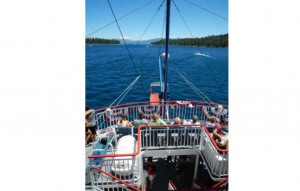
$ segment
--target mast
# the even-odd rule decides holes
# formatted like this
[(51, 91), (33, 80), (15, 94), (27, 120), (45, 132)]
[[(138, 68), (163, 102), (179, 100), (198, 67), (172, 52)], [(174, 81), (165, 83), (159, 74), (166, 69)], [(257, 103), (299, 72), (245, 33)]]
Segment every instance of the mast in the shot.
[(168, 54), (169, 40), (169, 33), (170, 17), (170, 4), (171, 0), (167, 0), (166, 4), (167, 8), (166, 13), (166, 37), (165, 52), (164, 69), (164, 95), (163, 100), (166, 101), (167, 99), (167, 83), (168, 65), (168, 58), (169, 52)]

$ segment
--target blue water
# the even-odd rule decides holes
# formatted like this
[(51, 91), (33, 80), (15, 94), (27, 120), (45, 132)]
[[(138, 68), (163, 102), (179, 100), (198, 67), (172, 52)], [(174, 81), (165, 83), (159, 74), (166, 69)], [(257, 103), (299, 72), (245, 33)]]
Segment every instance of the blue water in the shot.
[[(149, 46), (143, 45), (138, 46), (128, 45), (129, 51), (133, 51), (132, 55), (133, 65), (125, 46), (117, 45), (94, 45), (92, 46), (86, 46), (86, 103), (97, 109), (108, 106), (119, 96), (137, 76), (137, 72), (141, 74), (141, 78), (126, 96), (121, 103), (126, 103), (140, 101), (149, 101), (149, 87), (150, 83), (159, 81), (158, 59), (157, 54), (164, 52), (162, 47), (158, 46)], [(170, 97), (171, 100), (187, 100), (204, 101), (201, 97), (194, 92), (190, 87), (177, 73), (181, 74), (198, 88), (202, 92), (214, 102), (228, 105), (228, 48), (214, 48), (175, 46), (170, 46), (169, 49), (170, 56), (168, 66), (168, 78)], [(195, 57), (194, 53), (199, 50), (204, 55)]]

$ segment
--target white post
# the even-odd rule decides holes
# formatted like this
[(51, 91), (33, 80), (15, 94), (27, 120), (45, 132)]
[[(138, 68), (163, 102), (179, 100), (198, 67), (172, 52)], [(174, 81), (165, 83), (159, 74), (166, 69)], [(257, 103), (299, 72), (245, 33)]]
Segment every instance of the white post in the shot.
[(194, 172), (194, 179), (198, 178), (197, 177), (197, 174), (199, 162), (199, 154), (196, 155), (196, 160)]

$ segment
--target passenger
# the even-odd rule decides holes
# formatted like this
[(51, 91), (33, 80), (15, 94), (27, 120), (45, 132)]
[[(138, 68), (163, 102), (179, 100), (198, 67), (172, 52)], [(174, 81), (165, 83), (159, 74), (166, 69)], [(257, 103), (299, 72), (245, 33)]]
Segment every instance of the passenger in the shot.
[(149, 188), (152, 189), (154, 180), (156, 176), (156, 167), (152, 160), (152, 157), (148, 157), (147, 164), (146, 163), (146, 168), (148, 173), (148, 177), (150, 182), (150, 184)]
[(193, 124), (200, 125), (200, 122), (198, 122), (198, 117), (195, 115), (194, 115), (191, 121), (188, 122), (188, 124)]
[(88, 122), (86, 118), (85, 123), (85, 134), (86, 132), (85, 141), (85, 145), (86, 147), (89, 146), (88, 144), (91, 139), (92, 142), (92, 133), (88, 127)]
[(92, 137), (93, 142), (96, 141), (96, 128), (97, 128), (96, 126), (95, 111), (94, 109), (91, 109), (89, 105), (86, 105), (85, 116), (87, 122), (87, 126), (90, 131), (91, 131), (92, 135), (91, 137)]
[(117, 125), (123, 127), (132, 127), (132, 125), (127, 119), (127, 115), (123, 114), (122, 114), (120, 119), (118, 120)]
[(171, 125), (180, 125), (181, 123), (181, 119), (178, 117), (176, 117), (172, 123), (171, 121)]
[(217, 121), (215, 116), (210, 116), (212, 117), (209, 117), (207, 122), (205, 124), (206, 127), (211, 134)]
[(166, 125), (166, 122), (165, 122), (160, 118), (158, 114), (154, 114), (152, 117), (152, 120), (151, 125)]
[(223, 133), (222, 132), (222, 127), (219, 123), (215, 123), (215, 127), (214, 125), (215, 128), (213, 132), (213, 139), (216, 141), (221, 142)]
[(133, 122), (133, 126), (136, 127), (140, 126), (141, 125), (148, 125), (148, 121), (149, 120), (145, 119), (144, 113), (140, 112), (138, 114), (138, 119), (134, 120)]
[[(218, 146), (222, 149), (228, 148), (228, 135), (223, 135), (222, 130), (224, 126), (228, 125), (228, 121), (225, 119), (221, 119), (220, 123), (220, 127), (217, 125), (215, 126), (217, 127), (214, 131), (215, 137), (216, 140), (215, 140)], [(217, 128), (220, 128), (221, 127), (221, 130), (217, 130)], [(216, 125), (217, 124), (218, 124), (217, 122)]]

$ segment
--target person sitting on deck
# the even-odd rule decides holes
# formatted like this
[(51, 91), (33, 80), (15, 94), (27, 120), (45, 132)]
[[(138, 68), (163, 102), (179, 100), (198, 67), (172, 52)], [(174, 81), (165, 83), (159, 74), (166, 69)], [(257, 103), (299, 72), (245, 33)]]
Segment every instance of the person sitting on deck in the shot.
[(176, 117), (172, 123), (171, 121), (171, 125), (180, 125), (181, 123), (181, 119), (178, 117)]
[(198, 122), (198, 117), (195, 115), (194, 115), (191, 121), (190, 121), (186, 124), (190, 124), (193, 125), (191, 124), (200, 125), (200, 122)]
[(215, 127), (214, 125), (215, 129), (213, 131), (213, 139), (216, 141), (221, 142), (223, 133), (222, 132), (222, 127), (219, 123), (215, 123)]
[[(220, 124), (218, 123), (216, 123), (216, 129), (214, 131), (215, 139), (217, 140), (215, 140), (218, 146), (222, 149), (228, 148), (228, 135), (223, 135), (222, 130), (223, 126), (228, 125), (228, 123), (227, 119), (221, 119)], [(220, 129), (221, 126), (221, 131)]]
[(117, 125), (121, 127), (131, 127), (132, 125), (127, 119), (127, 115), (123, 114), (122, 114), (120, 119), (118, 120)]
[(215, 116), (210, 116), (212, 117), (209, 117), (207, 122), (205, 124), (206, 127), (211, 134), (213, 130), (217, 121)]
[(144, 113), (140, 112), (138, 114), (138, 119), (134, 120), (133, 122), (133, 126), (137, 128), (138, 126), (143, 125), (148, 125), (148, 121), (149, 120), (145, 119)]
[(151, 121), (150, 125), (166, 125), (166, 122), (161, 119), (158, 114), (154, 114), (152, 117), (152, 123)]

